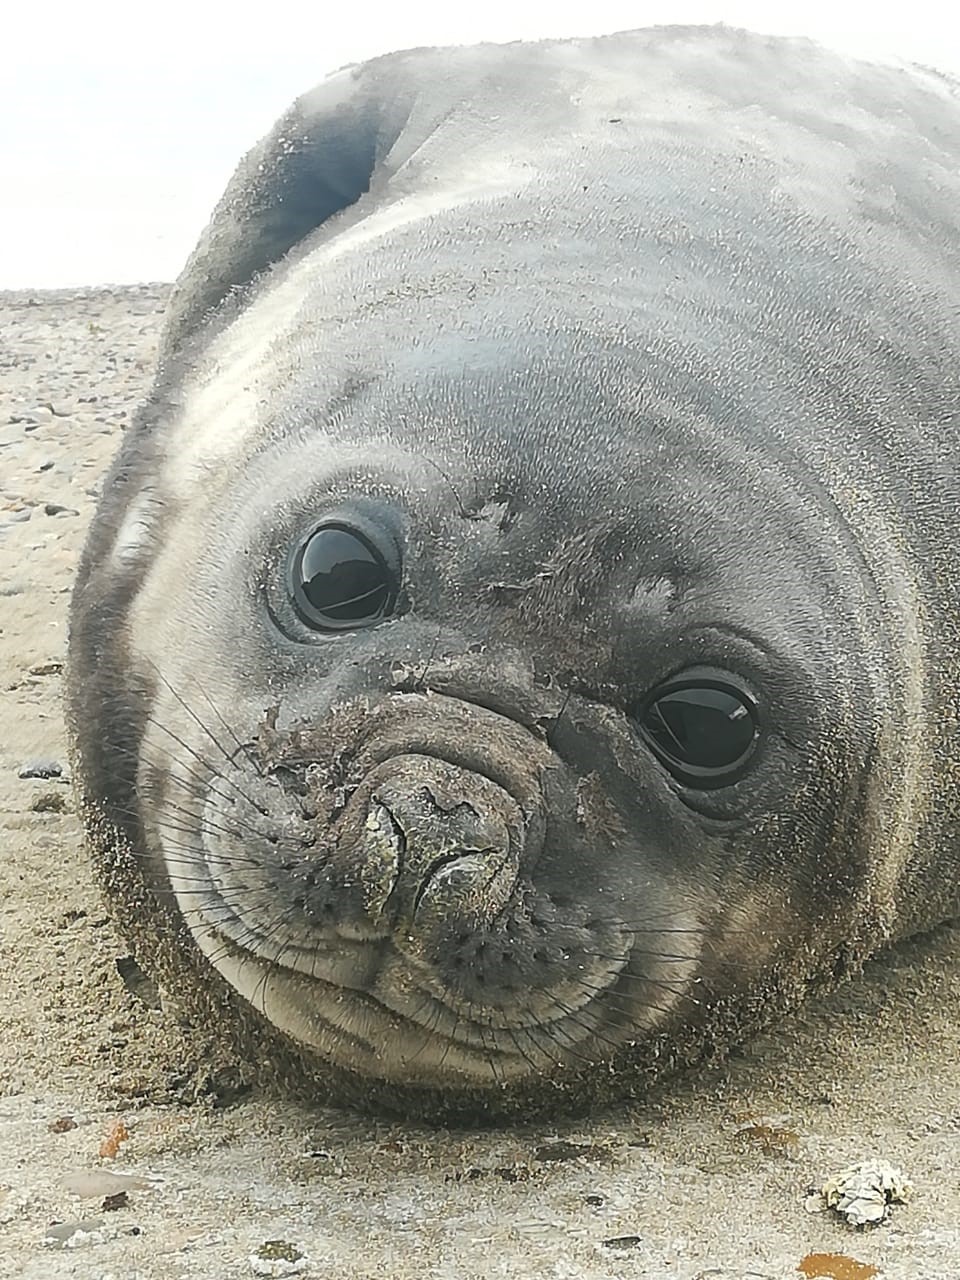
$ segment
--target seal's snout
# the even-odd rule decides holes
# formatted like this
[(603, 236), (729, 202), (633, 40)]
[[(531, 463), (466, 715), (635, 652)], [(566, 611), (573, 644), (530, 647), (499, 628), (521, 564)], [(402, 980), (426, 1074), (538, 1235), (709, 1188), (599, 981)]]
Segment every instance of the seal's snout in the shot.
[(412, 755), (392, 758), (370, 785), (360, 811), (354, 815), (355, 830), (351, 834), (352, 856), (364, 888), (364, 907), (370, 919), (393, 925), (399, 946), (421, 948), (424, 940), (455, 925), (459, 928), (483, 926), (504, 909), (514, 889), (524, 850), (527, 824), (516, 800), (501, 786), (482, 775), (435, 757)]

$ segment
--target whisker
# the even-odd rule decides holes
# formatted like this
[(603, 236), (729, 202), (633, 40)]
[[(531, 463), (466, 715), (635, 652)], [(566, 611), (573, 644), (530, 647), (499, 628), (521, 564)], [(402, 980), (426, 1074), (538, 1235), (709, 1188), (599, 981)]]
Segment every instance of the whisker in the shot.
[(226, 750), (212, 731), (200, 718), (154, 663), (151, 664), (158, 679), (182, 708), (194, 721), (200, 730), (207, 735), (216, 748), (220, 751), (227, 763), (233, 764), (234, 756)]
[[(168, 727), (152, 716), (148, 716), (146, 722), (170, 737), (191, 756), (206, 769), (210, 769), (209, 763), (199, 753)], [(214, 775), (232, 787), (243, 800), (263, 816), (268, 816), (268, 812), (241, 789), (232, 779), (220, 773)], [(227, 755), (228, 763), (233, 763), (232, 759)], [(223, 751), (222, 747), (218, 748)]]
[(241, 740), (234, 730), (222, 715), (197, 678), (193, 678), (198, 690), (225, 730), (234, 741), (238, 750), (242, 752), (256, 773), (261, 777), (265, 776), (261, 768), (260, 763), (249, 749), (249, 745)]

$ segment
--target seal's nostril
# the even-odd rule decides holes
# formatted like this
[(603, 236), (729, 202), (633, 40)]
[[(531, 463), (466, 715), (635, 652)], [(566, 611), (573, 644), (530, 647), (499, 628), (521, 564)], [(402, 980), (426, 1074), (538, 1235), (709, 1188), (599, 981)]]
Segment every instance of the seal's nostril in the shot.
[(503, 908), (516, 884), (527, 841), (528, 820), (513, 796), (491, 779), (443, 759), (424, 755), (405, 755), (384, 760), (359, 787), (337, 837), (342, 872), (364, 886), (364, 909), (370, 919), (392, 920), (398, 947), (433, 945), (438, 931), (460, 921), (468, 934)]
[[(428, 866), (414, 900), (414, 914), (418, 911), (425, 895), (432, 886), (434, 881), (443, 873), (444, 869), (461, 862), (475, 861), (474, 855), (480, 851), (474, 850), (458, 850), (441, 856)], [(465, 867), (460, 870), (468, 871)]]

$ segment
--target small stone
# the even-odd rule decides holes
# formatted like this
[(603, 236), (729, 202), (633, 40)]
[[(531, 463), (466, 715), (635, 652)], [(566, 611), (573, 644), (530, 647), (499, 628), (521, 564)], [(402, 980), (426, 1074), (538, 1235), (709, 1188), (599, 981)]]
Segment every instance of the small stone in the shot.
[(48, 779), (61, 777), (63, 773), (63, 766), (59, 762), (49, 759), (36, 759), (24, 763), (18, 770), (18, 777), (22, 779), (33, 778)]
[(61, 1116), (50, 1122), (47, 1127), (50, 1132), (57, 1133), (62, 1133), (70, 1131), (77, 1127), (77, 1123), (73, 1116)]
[(132, 956), (117, 957), (115, 962), (118, 973), (130, 993), (148, 1007), (154, 1009), (159, 1009), (163, 1006), (157, 985), (145, 974)]
[(66, 1175), (61, 1183), (68, 1192), (82, 1198), (98, 1198), (111, 1196), (135, 1190), (155, 1190), (158, 1186), (158, 1180), (127, 1173), (116, 1173), (107, 1169), (97, 1168)]
[(46, 792), (36, 797), (31, 805), (31, 810), (38, 813), (49, 812), (60, 813), (66, 810), (66, 799), (62, 793)]
[(281, 1277), (297, 1275), (305, 1272), (310, 1264), (305, 1254), (295, 1245), (289, 1242), (280, 1240), (269, 1240), (262, 1243), (249, 1258), (249, 1264), (254, 1275), (264, 1277)]
[(29, 674), (38, 676), (57, 675), (62, 673), (63, 665), (63, 661), (52, 660), (52, 661), (36, 664), (29, 668)]
[(642, 1237), (635, 1235), (628, 1235), (617, 1237), (609, 1238), (602, 1241), (603, 1247), (617, 1251), (626, 1251), (639, 1248), (642, 1244)]
[(47, 516), (61, 516), (65, 515), (72, 516), (76, 516), (80, 513), (76, 510), (57, 503), (47, 502), (44, 506), (44, 511)]
[(71, 1249), (90, 1244), (102, 1243), (105, 1238), (102, 1231), (104, 1224), (103, 1219), (88, 1219), (72, 1222), (56, 1223), (49, 1226), (41, 1240), (42, 1245), (62, 1249)]

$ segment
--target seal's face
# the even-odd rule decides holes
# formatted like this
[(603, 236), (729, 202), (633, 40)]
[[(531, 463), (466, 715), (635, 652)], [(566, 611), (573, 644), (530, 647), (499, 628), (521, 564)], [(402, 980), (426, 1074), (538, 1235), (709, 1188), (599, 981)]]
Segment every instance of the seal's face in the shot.
[[(670, 1021), (697, 1022), (702, 1009), (810, 939), (781, 928), (798, 893), (817, 936), (857, 875), (858, 836), (842, 806), (864, 739), (865, 678), (854, 664), (832, 665), (831, 631), (846, 606), (812, 596), (791, 559), (807, 505), (783, 496), (765, 469), (719, 475), (692, 408), (659, 417), (653, 389), (632, 406), (621, 394), (628, 368), (589, 357), (597, 377), (565, 376), (563, 359), (515, 361), (505, 348), (493, 368), (452, 379), (448, 352), (395, 364), (391, 374), (338, 394), (336, 414), (295, 385), (275, 408), (283, 438), (248, 457), (241, 493), (220, 501), (213, 469), (201, 470), (208, 501), (170, 502), (167, 535), (140, 588), (130, 619), (134, 662), (151, 700), (137, 771), (144, 844), (167, 878), (194, 939), (218, 971), (283, 1031), (344, 1068), (400, 1084), (492, 1086), (551, 1071), (579, 1071)], [(795, 853), (814, 839), (825, 851), (817, 866)]]

